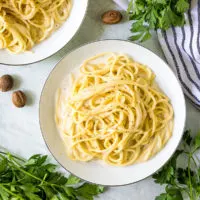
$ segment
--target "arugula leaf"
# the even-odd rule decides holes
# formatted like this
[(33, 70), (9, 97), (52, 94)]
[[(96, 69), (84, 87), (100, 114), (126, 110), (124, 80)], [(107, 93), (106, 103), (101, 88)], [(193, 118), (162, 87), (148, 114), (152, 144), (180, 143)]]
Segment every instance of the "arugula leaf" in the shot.
[[(166, 30), (172, 26), (183, 26), (185, 22), (185, 19), (184, 14), (189, 8), (189, 0), (131, 0), (128, 7), (127, 12), (129, 15), (129, 20), (133, 20), (133, 25), (132, 23), (131, 31), (134, 35), (129, 38), (129, 39), (133, 40), (137, 40), (142, 42), (150, 38), (151, 36), (150, 31), (159, 29)], [(140, 35), (141, 37), (138, 36)]]

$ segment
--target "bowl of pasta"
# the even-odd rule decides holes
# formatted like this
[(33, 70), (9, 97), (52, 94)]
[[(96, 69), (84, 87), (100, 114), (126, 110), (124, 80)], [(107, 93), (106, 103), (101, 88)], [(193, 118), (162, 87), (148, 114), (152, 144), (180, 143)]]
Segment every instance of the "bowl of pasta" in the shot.
[(87, 44), (73, 51), (63, 58), (55, 67), (50, 74), (43, 88), (40, 100), (40, 105), (39, 114), (41, 131), (46, 144), (52, 154), (61, 165), (69, 172), (87, 181), (97, 184), (112, 186), (124, 185), (137, 182), (151, 175), (161, 168), (170, 158), (173, 154), (178, 146), (183, 134), (186, 114), (185, 102), (183, 92), (177, 79), (167, 64), (159, 57), (149, 50), (136, 44), (127, 41), (115, 40), (105, 40)]
[(49, 57), (54, 54), (66, 45), (72, 38), (78, 30), (83, 20), (87, 10), (88, 0), (35, 0), (20, 1), (12, 0), (2, 0), (0, 3), (0, 63), (8, 65), (22, 65), (35, 63)]

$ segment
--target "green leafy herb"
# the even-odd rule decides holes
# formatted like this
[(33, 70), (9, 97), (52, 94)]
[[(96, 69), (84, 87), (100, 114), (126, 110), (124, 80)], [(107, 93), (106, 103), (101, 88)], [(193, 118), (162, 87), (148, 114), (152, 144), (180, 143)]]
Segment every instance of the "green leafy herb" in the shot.
[(149, 39), (151, 36), (151, 30), (155, 30), (159, 29), (166, 30), (172, 26), (183, 26), (185, 22), (184, 14), (189, 8), (189, 0), (131, 0), (127, 11), (129, 15), (129, 19), (134, 21), (133, 22), (131, 29), (132, 34), (134, 35), (129, 38), (132, 40), (137, 40), (142, 42)]
[(9, 153), (0, 152), (0, 200), (59, 200), (76, 200), (80, 199), (85, 200), (93, 200), (93, 197), (103, 192), (103, 188), (104, 187), (83, 182), (78, 178), (71, 175), (67, 178), (60, 173), (56, 171), (56, 165), (47, 162), (47, 156), (43, 156), (38, 154), (33, 156), (27, 160), (22, 159)]
[[(165, 193), (163, 193), (156, 197), (156, 200), (183, 200), (183, 195), (187, 196), (192, 200), (196, 200), (200, 199), (200, 168), (197, 164), (195, 160), (195, 154), (200, 148), (200, 133), (194, 138), (191, 137), (191, 132), (189, 131), (185, 131), (183, 138), (183, 147), (181, 150), (177, 150), (176, 152), (167, 164), (157, 173), (153, 175), (153, 179), (154, 178), (156, 183), (163, 184), (167, 184), (166, 188), (165, 189)], [(181, 168), (177, 166), (177, 162), (180, 155), (188, 157), (187, 158), (187, 167), (185, 168)]]

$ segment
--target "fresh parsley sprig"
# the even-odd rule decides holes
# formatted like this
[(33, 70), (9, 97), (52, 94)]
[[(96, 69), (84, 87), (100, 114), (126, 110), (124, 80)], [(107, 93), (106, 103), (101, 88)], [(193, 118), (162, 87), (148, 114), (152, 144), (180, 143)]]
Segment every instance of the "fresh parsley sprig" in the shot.
[(131, 0), (127, 11), (129, 15), (129, 19), (134, 21), (133, 22), (131, 29), (132, 34), (134, 35), (130, 37), (130, 40), (137, 40), (142, 42), (149, 39), (151, 35), (150, 31), (159, 29), (166, 30), (172, 26), (183, 26), (185, 22), (184, 13), (188, 10), (189, 6), (189, 1), (191, 0)]
[[(166, 184), (165, 191), (165, 193), (163, 193), (158, 196), (157, 196), (155, 200), (183, 200), (184, 195), (185, 196), (190, 198), (190, 200), (199, 200), (200, 198), (200, 166), (197, 164), (196, 159), (198, 159), (195, 155), (195, 154), (200, 148), (200, 133), (194, 138), (191, 137), (191, 132), (189, 131), (185, 131), (183, 138), (183, 145), (181, 149), (182, 150), (177, 150), (176, 152), (167, 164), (157, 173), (153, 175), (155, 182), (161, 184), (161, 185)], [(181, 155), (185, 158), (186, 156), (187, 160), (187, 167), (185, 168), (178, 167), (177, 161), (179, 160)]]
[(103, 192), (103, 188), (104, 187), (83, 182), (78, 178), (71, 175), (67, 178), (60, 173), (56, 171), (56, 165), (47, 162), (47, 155), (43, 156), (38, 154), (31, 157), (27, 160), (25, 160), (10, 153), (0, 152), (0, 200), (77, 200), (81, 199), (86, 200), (93, 200), (93, 197)]

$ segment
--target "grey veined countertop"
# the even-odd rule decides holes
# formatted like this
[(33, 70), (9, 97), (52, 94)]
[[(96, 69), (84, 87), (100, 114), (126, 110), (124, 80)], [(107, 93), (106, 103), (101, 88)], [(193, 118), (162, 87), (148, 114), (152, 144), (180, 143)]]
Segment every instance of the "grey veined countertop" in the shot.
[[(17, 87), (20, 86), (20, 89), (24, 90), (29, 96), (28, 105), (22, 109), (18, 109), (13, 106), (11, 100), (11, 91), (7, 95), (0, 93), (0, 145), (16, 153), (26, 157), (36, 153), (40, 153), (49, 154), (42, 138), (39, 126), (38, 110), (40, 94), (45, 80), (57, 61), (67, 53), (73, 49), (85, 43), (96, 40), (109, 39), (122, 39), (126, 40), (130, 35), (129, 29), (130, 23), (124, 18), (121, 24), (114, 25), (103, 25), (100, 20), (101, 14), (107, 10), (112, 9), (120, 9), (110, 0), (91, 0), (85, 20), (79, 31), (71, 41), (60, 51), (55, 55), (39, 63), (23, 67), (14, 67), (0, 66), (0, 76), (6, 73), (15, 76)], [(163, 188), (153, 182), (152, 178), (148, 178), (140, 182), (127, 186), (110, 188), (103, 194), (96, 199), (104, 200), (152, 200), (163, 191)], [(200, 128), (200, 111), (193, 107), (187, 99), (187, 117), (186, 128), (191, 128), (195, 134)], [(147, 47), (164, 59), (161, 48), (160, 47), (155, 34), (152, 39), (144, 43), (143, 46)]]

